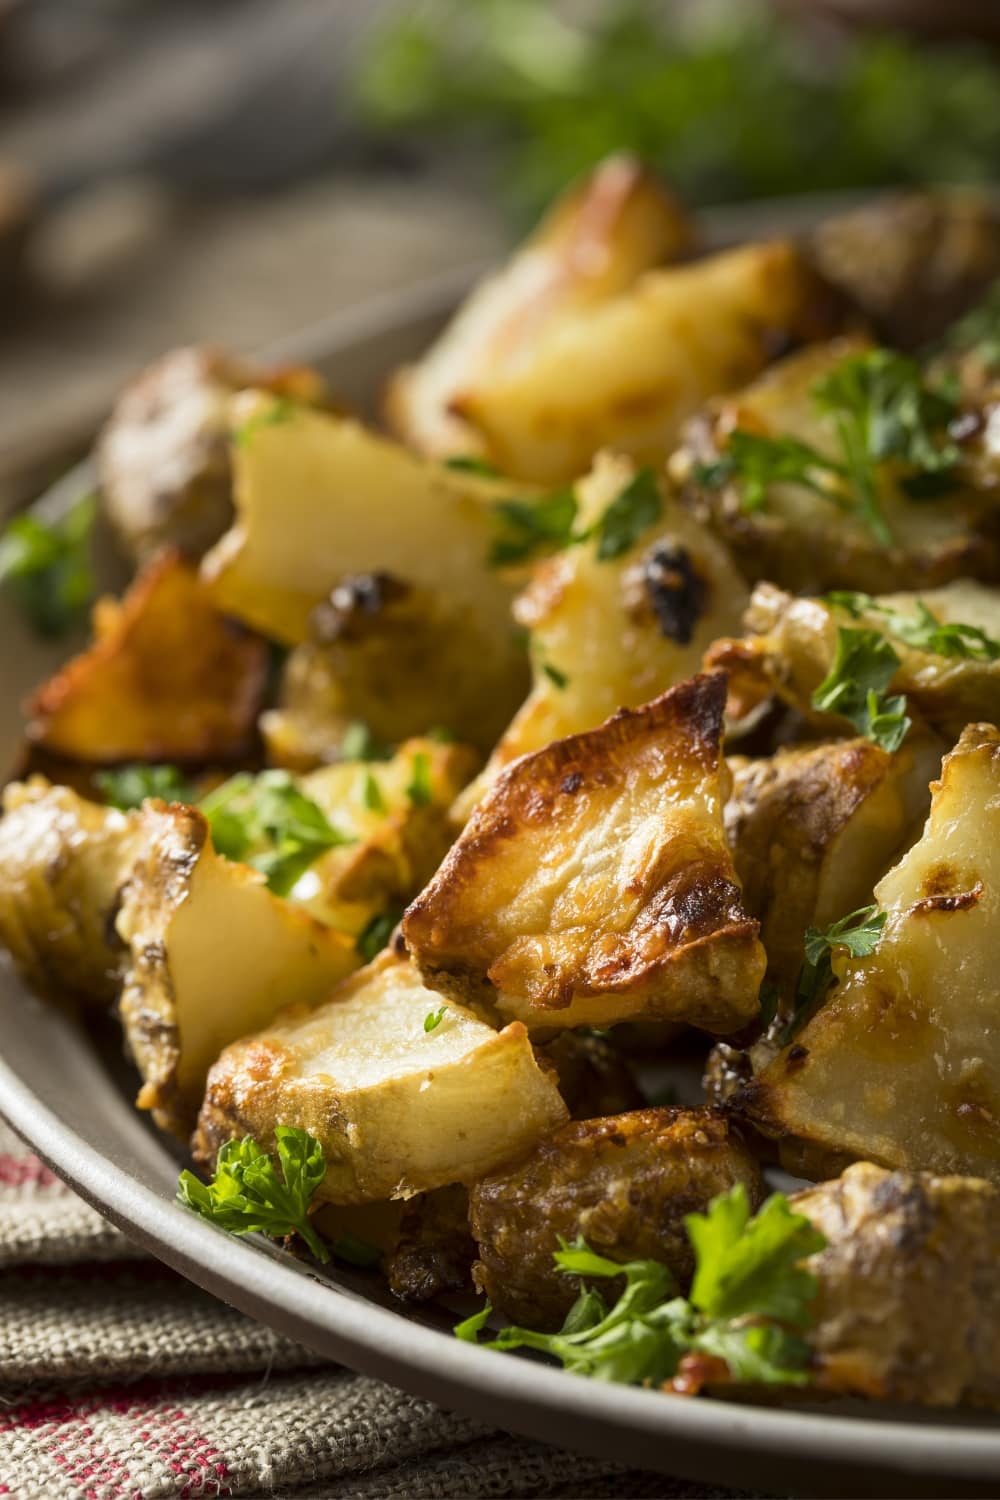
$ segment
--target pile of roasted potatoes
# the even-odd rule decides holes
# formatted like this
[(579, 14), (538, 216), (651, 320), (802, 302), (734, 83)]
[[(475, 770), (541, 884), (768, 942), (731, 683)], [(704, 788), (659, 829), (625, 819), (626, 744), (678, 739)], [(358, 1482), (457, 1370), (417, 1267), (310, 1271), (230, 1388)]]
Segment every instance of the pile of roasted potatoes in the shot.
[[(766, 1383), (867, 1397), (1000, 1408), (1000, 892), (1000, 291), (1000, 214), (971, 191), (880, 201), (809, 233), (705, 252), (697, 223), (637, 162), (614, 157), (570, 191), (504, 267), (474, 289), (430, 351), (387, 381), (381, 430), (354, 418), (310, 369), (263, 370), (202, 349), (170, 353), (124, 392), (97, 445), (102, 511), (137, 573), (124, 598), (96, 603), (92, 641), (29, 701), (22, 772), (5, 789), (0, 827), (0, 940), (34, 989), (88, 1017), (113, 1010), (140, 1078), (137, 1105), (183, 1139), (208, 1177), (247, 1136), (268, 1155), (282, 1126), (309, 1133), (317, 1169), (309, 1221), (344, 1258), (376, 1263), (403, 1301), (486, 1293), (495, 1310), (558, 1354), (612, 1314), (587, 1280), (584, 1246), (608, 1295), (660, 1262), (675, 1300), (634, 1327), (686, 1329), (683, 1356), (603, 1374), (687, 1391)], [(762, 1362), (730, 1357), (707, 1286), (705, 1226), (735, 1204), (747, 1222), (732, 1235), (761, 1255), (765, 1168), (808, 1180), (782, 1212), (807, 1230), (764, 1305), (731, 1307), (725, 1328)], [(652, 1080), (679, 1056), (704, 1072), (702, 1103), (663, 1102)], [(763, 1334), (793, 1334), (803, 1353), (775, 1357)]]

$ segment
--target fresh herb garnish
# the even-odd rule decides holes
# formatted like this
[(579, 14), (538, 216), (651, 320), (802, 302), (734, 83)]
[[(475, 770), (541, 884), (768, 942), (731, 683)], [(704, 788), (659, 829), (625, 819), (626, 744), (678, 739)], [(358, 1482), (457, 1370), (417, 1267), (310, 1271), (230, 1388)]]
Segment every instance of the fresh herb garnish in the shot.
[(877, 349), (845, 358), (813, 386), (812, 395), (817, 407), (833, 421), (859, 511), (882, 546), (891, 545), (893, 539), (879, 504), (877, 465), (890, 460), (911, 470), (899, 480), (901, 487), (912, 499), (933, 497), (952, 487), (960, 452), (947, 433), (947, 424), (956, 416), (957, 406), (952, 396), (927, 386), (918, 362), (891, 350)]
[(288, 397), (278, 396), (262, 405), (256, 410), (239, 426), (233, 431), (233, 442), (238, 446), (245, 449), (249, 446), (257, 432), (265, 428), (285, 423), (293, 417), (298, 409), (298, 404)]
[(565, 690), (569, 683), (569, 678), (562, 670), (556, 667), (550, 662), (546, 660), (540, 660), (540, 668), (544, 674), (558, 690)]
[(466, 472), (485, 477), (496, 478), (502, 477), (501, 471), (492, 464), (484, 459), (471, 455), (455, 455), (444, 460), (444, 466), (451, 470), (459, 472)]
[(287, 771), (273, 770), (254, 777), (244, 773), (236, 775), (202, 800), (200, 807), (210, 824), (215, 849), (229, 859), (244, 860), (265, 874), (269, 888), (277, 895), (287, 896), (305, 871), (326, 851), (354, 841), (331, 825), (318, 804), (305, 795)]
[(434, 726), (426, 730), (424, 737), (434, 743), (442, 745), (454, 744), (456, 741), (456, 737), (453, 731), (444, 726)]
[(588, 535), (597, 535), (597, 561), (612, 561), (629, 551), (643, 533), (659, 519), (662, 513), (662, 501), (654, 473), (651, 468), (642, 468), (608, 506)]
[(395, 928), (403, 914), (403, 907), (395, 906), (371, 918), (355, 941), (355, 946), (364, 963), (370, 963), (386, 946)]
[(412, 805), (424, 807), (431, 805), (433, 798), (433, 790), (430, 755), (424, 751), (418, 751), (412, 757), (410, 780), (406, 788), (406, 793)]
[(354, 721), (346, 726), (341, 739), (339, 750), (341, 760), (376, 761), (391, 760), (393, 753), (392, 747), (377, 739), (368, 725), (360, 721)]
[(364, 774), (362, 793), (363, 804), (367, 810), (379, 814), (385, 814), (387, 810), (386, 802), (377, 779), (371, 771), (366, 770)]
[(441, 1023), (448, 1009), (447, 1004), (443, 1004), (438, 1010), (429, 1012), (424, 1018), (423, 1027), (425, 1033), (429, 1033), (435, 1030)]
[(867, 613), (881, 615), (886, 633), (915, 649), (944, 657), (983, 660), (1000, 660), (1000, 643), (987, 635), (981, 628), (958, 622), (943, 622), (937, 619), (922, 599), (916, 599), (914, 615), (907, 615), (881, 604), (871, 595), (859, 592), (836, 591), (825, 596), (826, 603), (842, 609), (857, 619)]
[(855, 509), (881, 546), (892, 546), (893, 538), (882, 511), (879, 493), (881, 464), (893, 463), (900, 488), (913, 500), (934, 498), (954, 488), (959, 451), (946, 430), (958, 409), (951, 393), (928, 386), (916, 361), (884, 348), (845, 357), (813, 385), (811, 394), (817, 409), (833, 424), (840, 455), (829, 458), (810, 445), (790, 436), (768, 437), (738, 427), (729, 434), (725, 448), (716, 461), (693, 466), (694, 480), (713, 489), (739, 480), (742, 508), (751, 512), (764, 507), (770, 485), (778, 483), (795, 483), (839, 506)]
[(62, 519), (49, 523), (30, 513), (14, 517), (0, 536), (0, 584), (8, 590), (15, 603), (39, 634), (51, 637), (59, 636), (80, 622), (95, 593), (96, 585), (90, 558), (90, 540), (97, 513), (97, 498), (90, 494), (77, 501)]
[(492, 508), (498, 533), (489, 552), (488, 561), (491, 566), (505, 566), (526, 561), (542, 553), (566, 548), (573, 539), (573, 530), (577, 516), (577, 502), (574, 490), (569, 486), (532, 501), (506, 500), (495, 502)]
[(817, 1011), (833, 981), (832, 952), (840, 947), (855, 957), (869, 956), (877, 946), (887, 919), (886, 912), (878, 912), (875, 905), (868, 905), (853, 912), (833, 923), (824, 931), (811, 927), (807, 929), (804, 938), (805, 959), (797, 984), (793, 1015), (779, 1037), (780, 1045), (785, 1045)]
[[(690, 1214), (684, 1221), (695, 1253), (696, 1270), (689, 1297), (681, 1297), (670, 1268), (652, 1259), (619, 1264), (591, 1251), (582, 1239), (571, 1245), (563, 1241), (554, 1258), (559, 1270), (581, 1278), (581, 1291), (558, 1334), (546, 1334), (523, 1328), (507, 1328), (485, 1346), (506, 1351), (526, 1346), (554, 1356), (573, 1372), (602, 1380), (658, 1387), (674, 1379), (686, 1355), (707, 1354), (724, 1360), (733, 1381), (797, 1385), (806, 1382), (811, 1349), (801, 1333), (809, 1326), (818, 1281), (800, 1262), (825, 1247), (825, 1238), (804, 1216), (793, 1213), (784, 1195), (774, 1194), (753, 1217), (744, 1186), (738, 1185), (713, 1200), (705, 1214)], [(453, 1330), (464, 1341), (476, 1342), (491, 1312), (489, 1304)], [(588, 1281), (624, 1279), (625, 1287), (611, 1306)]]
[(328, 1249), (310, 1223), (308, 1207), (325, 1174), (325, 1157), (318, 1140), (301, 1128), (279, 1125), (274, 1128), (277, 1162), (249, 1136), (240, 1141), (231, 1141), (220, 1150), (213, 1179), (206, 1184), (188, 1170), (181, 1172), (178, 1184), (179, 1200), (219, 1227), (237, 1235), (258, 1231), (280, 1239), (298, 1233), (319, 1262), (329, 1261)]
[(895, 751), (902, 742), (911, 724), (906, 712), (906, 700), (903, 695), (889, 696), (884, 692), (900, 664), (900, 658), (882, 634), (875, 630), (861, 630), (839, 627), (834, 661), (827, 676), (814, 691), (811, 701), (815, 709), (845, 718), (864, 736), (888, 751)]
[(167, 764), (151, 765), (133, 764), (99, 772), (93, 777), (108, 804), (125, 811), (139, 808), (147, 798), (159, 798), (169, 802), (195, 803), (196, 794), (179, 766)]
[(696, 463), (692, 472), (695, 481), (709, 488), (720, 488), (737, 479), (741, 482), (740, 504), (745, 512), (755, 512), (764, 506), (770, 485), (778, 483), (796, 483), (827, 499), (836, 500), (837, 496), (818, 476), (843, 476), (843, 467), (820, 453), (810, 445), (793, 437), (770, 437), (737, 428), (729, 434), (724, 452), (713, 463)]

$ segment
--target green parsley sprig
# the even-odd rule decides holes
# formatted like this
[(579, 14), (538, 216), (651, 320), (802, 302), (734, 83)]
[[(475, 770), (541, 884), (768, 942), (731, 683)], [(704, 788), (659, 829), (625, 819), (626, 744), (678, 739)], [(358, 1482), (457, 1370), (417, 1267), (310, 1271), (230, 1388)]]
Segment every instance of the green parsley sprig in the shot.
[(833, 923), (824, 931), (809, 926), (804, 935), (805, 960), (797, 984), (793, 1014), (779, 1037), (780, 1045), (786, 1045), (819, 1009), (834, 979), (832, 956), (835, 951), (842, 950), (855, 957), (867, 956), (874, 952), (880, 940), (888, 915), (878, 911), (875, 905), (868, 905), (853, 912)]
[(317, 803), (304, 794), (287, 771), (273, 770), (254, 775), (239, 773), (200, 801), (200, 807), (209, 822), (216, 850), (228, 859), (245, 861), (265, 874), (269, 888), (276, 894), (286, 897), (307, 869), (327, 850), (353, 842), (349, 836), (332, 826)]
[[(580, 1278), (581, 1292), (558, 1333), (548, 1334), (517, 1327), (506, 1328), (483, 1347), (506, 1350), (528, 1347), (556, 1357), (570, 1371), (599, 1380), (659, 1387), (675, 1378), (686, 1355), (702, 1353), (723, 1359), (733, 1381), (800, 1385), (807, 1380), (811, 1349), (802, 1335), (811, 1321), (810, 1305), (817, 1291), (817, 1279), (800, 1262), (825, 1246), (825, 1239), (804, 1216), (794, 1213), (783, 1195), (775, 1193), (753, 1217), (743, 1184), (712, 1200), (705, 1214), (690, 1214), (684, 1222), (695, 1253), (696, 1269), (689, 1296), (680, 1296), (673, 1273), (659, 1261), (643, 1260), (620, 1264), (592, 1252), (582, 1239), (562, 1246), (553, 1256), (559, 1270)], [(457, 1338), (476, 1343), (492, 1311), (489, 1304), (454, 1329)], [(624, 1278), (624, 1289), (611, 1305), (590, 1283)]]
[(741, 485), (740, 507), (749, 514), (765, 507), (769, 486), (778, 483), (795, 483), (829, 500), (838, 501), (837, 493), (824, 478), (843, 478), (845, 471), (842, 465), (823, 455), (810, 444), (790, 436), (770, 437), (736, 427), (729, 435), (725, 449), (718, 459), (710, 463), (696, 463), (691, 474), (695, 481), (709, 488), (720, 488), (738, 479)]
[(881, 616), (885, 632), (915, 649), (943, 657), (982, 660), (1000, 660), (1000, 643), (978, 627), (959, 622), (945, 622), (938, 620), (922, 599), (916, 599), (913, 616), (904, 614), (878, 602), (873, 596), (862, 592), (836, 591), (824, 596), (828, 604), (844, 610), (857, 620), (867, 613)]
[(880, 631), (838, 627), (836, 650), (833, 663), (827, 676), (813, 692), (811, 702), (815, 709), (845, 718), (865, 737), (890, 752), (899, 748), (912, 722), (906, 713), (906, 700), (904, 695), (889, 696), (885, 691), (900, 664), (900, 658)]
[(153, 765), (131, 764), (99, 772), (95, 775), (94, 780), (108, 804), (125, 811), (139, 808), (147, 798), (159, 798), (165, 801), (195, 804), (198, 795), (179, 766), (168, 764)]
[(355, 946), (359, 955), (365, 963), (370, 963), (386, 947), (395, 928), (402, 917), (404, 909), (402, 906), (394, 906), (372, 917), (355, 940)]
[(662, 513), (662, 501), (654, 473), (651, 468), (642, 468), (609, 503), (599, 518), (589, 527), (577, 529), (578, 503), (573, 488), (562, 489), (532, 501), (510, 500), (495, 502), (493, 510), (499, 530), (487, 560), (493, 566), (503, 566), (528, 560), (538, 555), (560, 550), (596, 538), (598, 561), (613, 561), (631, 549), (645, 531), (659, 519)]
[(13, 518), (0, 536), (0, 582), (38, 634), (48, 637), (61, 636), (81, 621), (97, 590), (90, 554), (91, 538), (97, 515), (97, 496), (89, 495), (77, 501), (62, 519), (50, 523), (29, 512)]
[(281, 1239), (298, 1233), (317, 1260), (326, 1263), (330, 1257), (326, 1246), (309, 1220), (309, 1205), (325, 1174), (325, 1157), (318, 1140), (301, 1128), (279, 1125), (274, 1128), (277, 1162), (250, 1137), (228, 1143), (220, 1150), (213, 1178), (206, 1184), (188, 1169), (180, 1173), (177, 1193), (180, 1201), (220, 1228), (236, 1234), (259, 1232)]

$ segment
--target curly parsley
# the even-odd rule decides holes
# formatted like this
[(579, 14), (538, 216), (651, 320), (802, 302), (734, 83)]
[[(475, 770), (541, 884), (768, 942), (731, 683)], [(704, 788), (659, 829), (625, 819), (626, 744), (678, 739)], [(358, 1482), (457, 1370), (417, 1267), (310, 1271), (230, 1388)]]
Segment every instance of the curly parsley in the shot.
[(878, 911), (875, 905), (868, 905), (853, 912), (833, 923), (824, 931), (809, 926), (804, 935), (805, 961), (799, 975), (793, 1012), (779, 1039), (784, 1046), (819, 1009), (834, 979), (832, 956), (835, 950), (841, 949), (854, 957), (868, 956), (877, 949), (888, 915)]
[(319, 1262), (326, 1262), (330, 1259), (327, 1247), (311, 1225), (308, 1208), (324, 1177), (326, 1165), (322, 1146), (309, 1132), (295, 1127), (277, 1125), (274, 1132), (277, 1162), (250, 1137), (228, 1143), (220, 1150), (213, 1178), (206, 1184), (189, 1170), (181, 1171), (178, 1184), (178, 1200), (221, 1228), (235, 1234), (261, 1232), (280, 1239), (298, 1233)]

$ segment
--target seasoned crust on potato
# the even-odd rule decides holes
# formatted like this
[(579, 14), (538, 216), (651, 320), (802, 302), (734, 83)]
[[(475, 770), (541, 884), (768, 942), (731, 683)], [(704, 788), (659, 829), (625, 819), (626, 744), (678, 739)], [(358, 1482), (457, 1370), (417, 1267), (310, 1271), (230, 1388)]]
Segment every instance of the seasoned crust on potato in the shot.
[(453, 402), (454, 408), (482, 437), (487, 455), (504, 473), (549, 485), (569, 481), (585, 471), (595, 451), (608, 446), (648, 463), (660, 464), (674, 448), (685, 421), (712, 395), (742, 385), (764, 368), (780, 345), (829, 335), (840, 326), (841, 303), (791, 242), (779, 240), (734, 248), (689, 264), (649, 271), (618, 298), (559, 320), (535, 345), (524, 363), (487, 373)]
[(747, 912), (761, 922), (761, 939), (768, 955), (768, 976), (782, 988), (793, 987), (803, 960), (803, 934), (809, 925), (825, 930), (834, 920), (870, 902), (872, 890), (891, 860), (920, 829), (930, 804), (929, 783), (938, 773), (945, 744), (926, 733), (911, 736), (894, 755), (863, 738), (780, 749), (774, 756), (758, 759), (728, 758), (734, 786), (725, 811), (726, 829)]
[(725, 685), (719, 676), (701, 676), (680, 684), (638, 711), (623, 711), (596, 730), (563, 740), (509, 765), (490, 789), (426, 890), (410, 905), (403, 922), (404, 939), (429, 984), (457, 998), (496, 1009), (533, 1027), (603, 1025), (640, 1018), (680, 1020), (714, 1031), (735, 1031), (757, 1014), (757, 993), (765, 962), (756, 926), (743, 909), (721, 820), (729, 780), (720, 748)]
[[(533, 689), (499, 740), (481, 777), (461, 798), (461, 809), (468, 812), (504, 764), (559, 739), (596, 727), (620, 708), (635, 708), (700, 669), (703, 653), (716, 638), (728, 634), (748, 603), (745, 585), (721, 543), (681, 507), (673, 494), (660, 485), (661, 514), (616, 558), (603, 557), (597, 535), (586, 536), (536, 566), (529, 585), (513, 604), (516, 621), (530, 632)], [(636, 477), (635, 465), (618, 454), (598, 453), (591, 471), (575, 485), (579, 529), (584, 533), (593, 528)]]
[(996, 916), (1000, 907), (1000, 733), (991, 725), (970, 725), (944, 762), (923, 835), (875, 888), (876, 903), (886, 919), (877, 947), (866, 957), (833, 961), (838, 983), (815, 1015), (763, 1070), (736, 1094), (732, 1106), (778, 1143), (782, 1163), (806, 1176), (824, 1175), (831, 1161), (863, 1157), (889, 1167), (963, 1173), (1000, 1183), (1000, 993), (995, 950)]
[(65, 786), (53, 786), (37, 775), (25, 783), (11, 783), (3, 792), (3, 816), (0, 820), (0, 940), (30, 984), (51, 999), (110, 1005), (117, 998), (128, 954), (113, 928), (122, 893), (141, 841), (138, 816), (87, 801)]
[(807, 1266), (819, 1282), (809, 1337), (817, 1367), (813, 1380), (830, 1391), (879, 1399), (947, 1407), (963, 1403), (1000, 1408), (1000, 1276), (997, 1269), (997, 1248), (1000, 1243), (1000, 1193), (995, 1186), (975, 1178), (886, 1170), (864, 1161), (848, 1168), (840, 1178), (797, 1193), (790, 1202), (826, 1236), (827, 1247), (810, 1258)]
[(475, 1279), (496, 1306), (517, 1323), (537, 1328), (557, 1328), (577, 1295), (578, 1283), (557, 1270), (552, 1259), (561, 1239), (572, 1242), (581, 1235), (593, 1251), (620, 1262), (648, 1257), (668, 1264), (683, 1284), (693, 1272), (693, 1254), (684, 1226), (684, 1215), (704, 1210), (711, 1198), (742, 1182), (753, 1205), (763, 1196), (758, 1165), (723, 1114), (711, 1109), (649, 1108), (611, 1117), (572, 1122), (544, 1137), (525, 1159), (476, 1183), (470, 1194), (470, 1222), (479, 1250)]
[(126, 1040), (144, 1082), (137, 1103), (163, 1128), (184, 1136), (193, 1124), (210, 1065), (229, 1042), (266, 1024), (281, 1007), (293, 1002), (316, 1003), (360, 962), (353, 942), (267, 889), (260, 872), (224, 859), (214, 851), (206, 818), (196, 808), (147, 800), (138, 815), (140, 844), (117, 918), (117, 930), (132, 954), (118, 1009)]
[(483, 439), (453, 409), (454, 399), (500, 369), (523, 363), (549, 329), (577, 311), (599, 305), (628, 288), (643, 270), (678, 258), (691, 248), (694, 230), (679, 202), (651, 172), (629, 154), (610, 156), (559, 198), (539, 225), (505, 265), (476, 286), (433, 346), (413, 365), (402, 368), (390, 380), (384, 409), (389, 428), (413, 449), (432, 456), (481, 453)]
[(106, 763), (121, 761), (223, 761), (243, 754), (252, 743), (267, 670), (266, 644), (218, 614), (194, 569), (175, 551), (165, 551), (138, 575), (121, 601), (100, 600), (94, 611), (94, 643), (45, 682), (29, 700), (27, 738), (47, 751), (83, 761)]
[(386, 1257), (385, 1269), (390, 1291), (402, 1301), (421, 1303), (447, 1292), (471, 1288), (476, 1248), (469, 1226), (469, 1200), (467, 1187), (455, 1184), (413, 1197), (403, 1207), (396, 1241)]
[(499, 1032), (454, 1002), (431, 1027), (426, 1024), (441, 1008), (439, 997), (424, 986), (414, 966), (389, 951), (336, 988), (325, 1003), (310, 1012), (293, 1007), (262, 1032), (227, 1047), (210, 1073), (193, 1146), (197, 1160), (210, 1167), (224, 1142), (248, 1133), (270, 1150), (276, 1123), (309, 1129), (323, 1147), (328, 1169), (315, 1201), (350, 1203), (402, 1198), (457, 1182), (469, 1182), (528, 1150), (542, 1133), (565, 1120), (567, 1112), (550, 1071), (538, 1065), (524, 1027), (515, 1021)]
[(555, 1069), (560, 1092), (573, 1119), (591, 1119), (599, 1116), (617, 1114), (642, 1107), (646, 1101), (627, 1059), (604, 1037), (583, 1032), (561, 1031), (548, 1041), (536, 1046), (536, 1054), (543, 1063)]

